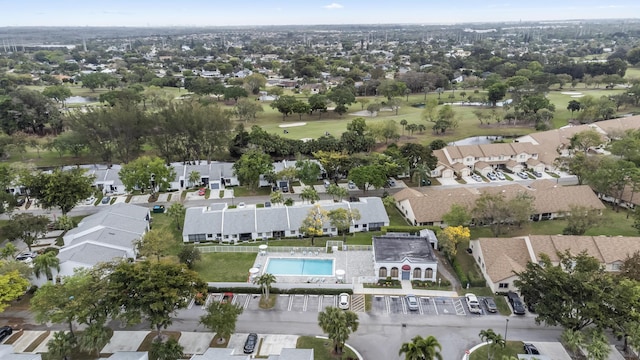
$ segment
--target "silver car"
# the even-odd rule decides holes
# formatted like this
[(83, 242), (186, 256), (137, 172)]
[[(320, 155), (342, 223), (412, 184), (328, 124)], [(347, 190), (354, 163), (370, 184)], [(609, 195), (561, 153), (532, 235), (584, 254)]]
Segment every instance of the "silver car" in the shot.
[(349, 309), (349, 302), (350, 304), (349, 298), (350, 298), (349, 294), (345, 293), (341, 293), (338, 297), (338, 306), (340, 309), (347, 310)]
[(409, 311), (417, 311), (418, 309), (418, 302), (416, 297), (414, 296), (416, 295), (408, 294), (410, 295), (406, 295), (406, 299)]

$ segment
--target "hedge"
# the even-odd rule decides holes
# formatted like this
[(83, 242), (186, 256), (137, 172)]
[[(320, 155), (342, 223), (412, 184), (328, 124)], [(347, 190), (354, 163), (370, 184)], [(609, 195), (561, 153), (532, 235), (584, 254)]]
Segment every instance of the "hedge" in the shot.
[(469, 284), (469, 280), (467, 276), (462, 269), (458, 262), (454, 260), (452, 263), (453, 268), (463, 287), (465, 287), (468, 282)]
[(381, 228), (384, 233), (390, 232), (394, 232), (405, 233), (416, 234), (420, 231), (425, 229), (429, 229), (433, 231), (437, 236), (441, 228), (437, 226), (411, 226), (408, 225), (404, 226), (386, 226)]
[[(281, 289), (272, 287), (269, 293), (278, 294), (296, 294), (319, 295), (337, 295), (341, 293), (345, 293), (352, 294), (354, 290), (350, 289), (312, 288), (301, 288)], [(243, 294), (261, 294), (261, 288), (257, 287), (209, 287), (208, 289), (209, 293), (218, 293), (229, 292)]]

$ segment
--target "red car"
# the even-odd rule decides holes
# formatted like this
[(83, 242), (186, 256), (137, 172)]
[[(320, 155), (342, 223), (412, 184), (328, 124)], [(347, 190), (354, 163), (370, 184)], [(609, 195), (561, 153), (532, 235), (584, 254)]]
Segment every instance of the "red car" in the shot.
[(234, 295), (230, 292), (225, 292), (222, 297), (221, 301), (219, 302), (224, 303), (231, 303), (232, 300)]
[(199, 188), (198, 195), (200, 196), (204, 196), (206, 192), (206, 188), (201, 188), (200, 190)]

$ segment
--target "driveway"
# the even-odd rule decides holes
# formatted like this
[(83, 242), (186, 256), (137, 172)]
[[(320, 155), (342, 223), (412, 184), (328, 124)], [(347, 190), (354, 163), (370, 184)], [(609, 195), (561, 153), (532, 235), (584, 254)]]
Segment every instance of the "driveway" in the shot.
[(437, 178), (437, 179), (443, 186), (454, 185), (460, 185), (456, 180), (455, 178)]
[(523, 341), (526, 343), (531, 343), (536, 346), (540, 353), (547, 356), (551, 359), (558, 360), (571, 360), (571, 358), (567, 352), (562, 345), (558, 342), (551, 342)]

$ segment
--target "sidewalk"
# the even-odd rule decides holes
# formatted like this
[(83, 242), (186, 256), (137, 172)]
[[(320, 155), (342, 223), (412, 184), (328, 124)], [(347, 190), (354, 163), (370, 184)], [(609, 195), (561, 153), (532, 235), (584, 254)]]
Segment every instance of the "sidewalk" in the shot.
[(402, 289), (392, 288), (394, 289), (382, 288), (366, 288), (361, 284), (354, 284), (353, 289), (354, 294), (388, 295), (404, 296), (410, 294), (423, 297), (459, 297), (458, 293), (454, 291), (426, 290), (420, 289), (413, 289), (409, 281), (402, 281)]

